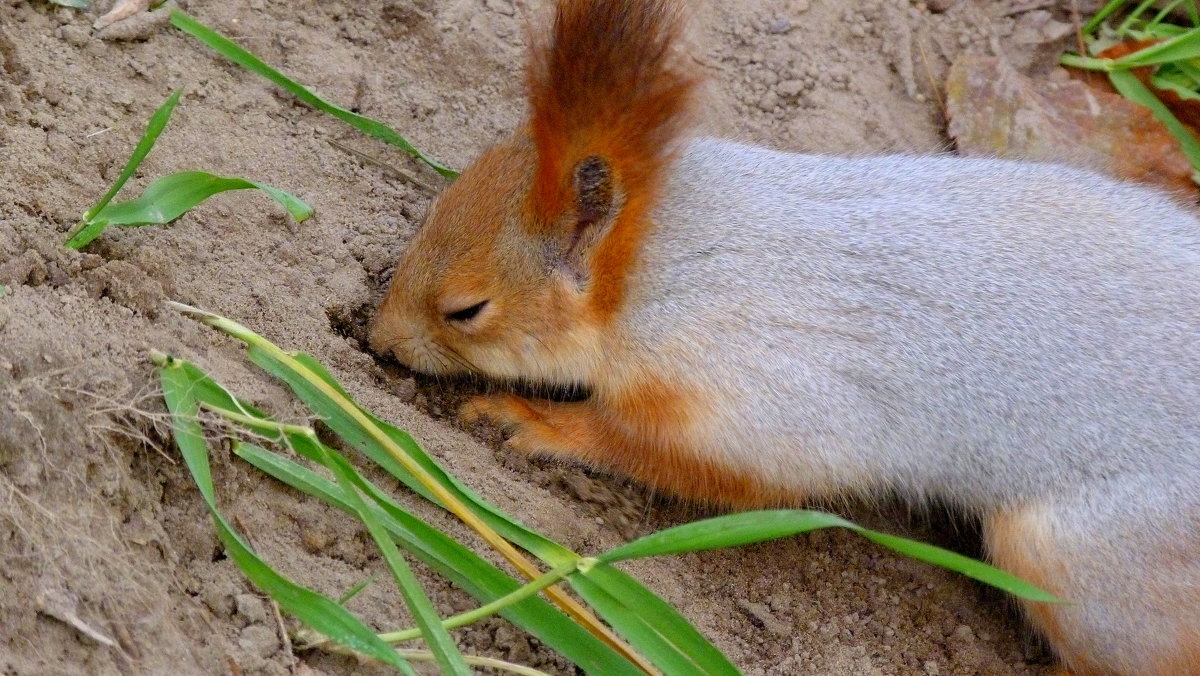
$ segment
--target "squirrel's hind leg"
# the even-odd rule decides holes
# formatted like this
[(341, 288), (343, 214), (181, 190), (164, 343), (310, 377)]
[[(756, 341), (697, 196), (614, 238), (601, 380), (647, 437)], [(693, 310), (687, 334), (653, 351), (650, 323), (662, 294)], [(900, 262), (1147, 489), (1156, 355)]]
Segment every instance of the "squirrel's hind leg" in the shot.
[(1023, 602), (1027, 615), (1051, 645), (1068, 673), (1074, 676), (1170, 676), (1200, 673), (1200, 500), (1183, 489), (1163, 491), (1161, 486), (1110, 486), (1069, 499), (1033, 503), (995, 513), (985, 523), (985, 541), (994, 564), (1066, 600), (1064, 604)]

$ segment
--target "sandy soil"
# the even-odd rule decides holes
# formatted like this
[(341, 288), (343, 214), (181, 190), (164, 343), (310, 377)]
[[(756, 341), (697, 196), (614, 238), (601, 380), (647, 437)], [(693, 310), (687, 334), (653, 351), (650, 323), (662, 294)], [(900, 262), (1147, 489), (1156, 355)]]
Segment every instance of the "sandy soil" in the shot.
[[(330, 367), (360, 401), (413, 433), (468, 484), (526, 522), (579, 551), (592, 551), (705, 513), (702, 508), (655, 499), (623, 480), (513, 456), (491, 435), (463, 431), (444, 415), (462, 391), (416, 378), (363, 352), (362, 330), (431, 195), (385, 168), (333, 146), (336, 141), (437, 184), (437, 178), (401, 154), (289, 99), (153, 17), (93, 35), (95, 13), (21, 0), (0, 0), (0, 282), (12, 288), (0, 301), (0, 672), (6, 674), (105, 673), (342, 673), (364, 667), (334, 656), (290, 654), (280, 642), (275, 614), (224, 556), (198, 494), (164, 433), (163, 408), (146, 352), (155, 347), (196, 361), (243, 395), (284, 418), (304, 415), (283, 391), (247, 364), (237, 345), (159, 307), (172, 298), (233, 316), (283, 345), (307, 350)], [(750, 0), (702, 3), (690, 41), (698, 65), (709, 77), (704, 124), (714, 133), (788, 149), (842, 153), (946, 150), (939, 87), (950, 60), (965, 50), (1006, 54), (1023, 69), (1047, 69), (1067, 3), (985, 0)], [(848, 536), (832, 532), (742, 549), (637, 563), (628, 568), (675, 604), (749, 674), (1048, 674), (1048, 659), (1003, 597), (953, 575), (896, 557)], [(459, 167), (519, 122), (523, 26), (532, 4), (524, 0), (192, 1), (187, 10), (332, 99), (393, 124), (431, 154)], [(339, 514), (281, 488), (218, 450), (214, 470), (222, 505), (264, 556), (304, 583), (334, 595), (383, 567), (367, 537)], [(317, 217), (298, 226), (261, 194), (224, 194), (168, 227), (108, 232), (81, 254), (62, 248), (63, 234), (115, 177), (155, 107), (180, 85), (187, 90), (170, 126), (125, 193), (134, 194), (158, 174), (192, 168), (256, 178), (297, 193), (316, 207)], [(463, 648), (568, 674), (573, 669), (498, 619), (455, 633)], [(884, 507), (848, 512), (875, 525), (972, 552), (979, 546), (970, 524)], [(407, 624), (399, 599), (378, 583), (350, 607), (380, 629)], [(422, 571), (435, 602), (447, 613), (471, 607), (469, 597)], [(106, 648), (61, 620), (64, 605), (123, 649)], [(429, 517), (458, 533), (458, 526), (431, 512)]]

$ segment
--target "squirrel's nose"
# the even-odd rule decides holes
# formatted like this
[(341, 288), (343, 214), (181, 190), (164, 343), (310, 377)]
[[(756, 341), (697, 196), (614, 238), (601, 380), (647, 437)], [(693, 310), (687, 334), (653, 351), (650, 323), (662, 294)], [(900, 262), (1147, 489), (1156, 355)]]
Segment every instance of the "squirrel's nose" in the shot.
[(384, 306), (374, 317), (368, 330), (368, 346), (371, 351), (383, 357), (394, 357), (394, 351), (402, 337), (398, 330), (397, 322)]

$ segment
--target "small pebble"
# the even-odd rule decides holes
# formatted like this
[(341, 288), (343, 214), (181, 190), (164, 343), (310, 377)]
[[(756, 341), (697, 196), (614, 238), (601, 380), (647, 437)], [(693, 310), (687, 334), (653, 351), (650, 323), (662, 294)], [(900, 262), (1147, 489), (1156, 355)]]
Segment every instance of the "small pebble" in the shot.
[(65, 25), (60, 28), (60, 37), (69, 44), (76, 47), (84, 47), (90, 40), (90, 30), (84, 26), (74, 25)]
[(261, 624), (255, 624), (246, 627), (241, 633), (238, 639), (239, 646), (247, 652), (262, 658), (267, 658), (274, 654), (279, 646), (279, 641), (274, 631)]
[(410, 378), (404, 378), (397, 382), (394, 386), (393, 394), (406, 403), (412, 403), (416, 396), (416, 384), (414, 379)]
[(776, 93), (785, 98), (795, 98), (800, 95), (800, 92), (804, 91), (804, 83), (797, 79), (786, 79), (775, 88)]
[(259, 598), (253, 594), (245, 593), (234, 596), (236, 613), (252, 624), (259, 624), (264, 623), (267, 619), (267, 613), (265, 603)]

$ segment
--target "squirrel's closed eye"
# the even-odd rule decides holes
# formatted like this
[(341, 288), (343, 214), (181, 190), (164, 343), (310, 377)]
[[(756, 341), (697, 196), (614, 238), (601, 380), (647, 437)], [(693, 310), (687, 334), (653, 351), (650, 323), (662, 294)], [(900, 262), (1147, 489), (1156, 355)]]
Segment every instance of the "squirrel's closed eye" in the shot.
[(445, 317), (447, 321), (458, 322), (468, 321), (476, 317), (484, 307), (489, 303), (488, 299), (475, 304), (455, 311), (446, 313)]

